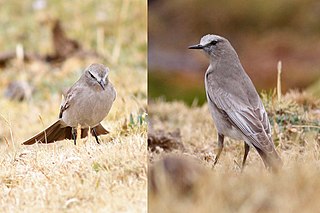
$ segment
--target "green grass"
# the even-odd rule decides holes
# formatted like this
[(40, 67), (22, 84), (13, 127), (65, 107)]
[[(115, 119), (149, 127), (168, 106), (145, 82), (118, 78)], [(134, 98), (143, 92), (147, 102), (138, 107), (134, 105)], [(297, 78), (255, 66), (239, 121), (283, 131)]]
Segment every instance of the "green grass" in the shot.
[(178, 77), (174, 74), (166, 72), (149, 72), (148, 77), (148, 92), (149, 100), (153, 100), (161, 98), (167, 101), (174, 101), (181, 100), (190, 105), (194, 104), (198, 105), (202, 105), (206, 100), (205, 91), (203, 83), (198, 81), (197, 84), (192, 84), (186, 79), (182, 79)]

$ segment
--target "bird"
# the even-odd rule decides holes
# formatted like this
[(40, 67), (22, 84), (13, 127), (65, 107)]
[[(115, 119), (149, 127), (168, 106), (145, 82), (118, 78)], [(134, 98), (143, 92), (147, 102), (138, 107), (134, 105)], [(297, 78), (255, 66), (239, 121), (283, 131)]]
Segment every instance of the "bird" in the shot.
[(224, 136), (237, 140), (244, 140), (244, 153), (241, 172), (245, 165), (247, 157), (251, 147), (254, 147), (262, 159), (265, 166), (268, 170), (277, 171), (282, 167), (282, 161), (275, 148), (271, 133), (271, 127), (266, 110), (251, 80), (245, 71), (235, 50), (227, 39), (218, 35), (209, 34), (202, 37), (199, 44), (194, 45), (187, 47), (190, 49), (202, 50), (209, 59), (210, 64), (205, 73), (205, 87), (208, 107), (218, 133), (218, 150), (214, 162), (214, 166), (216, 165), (224, 146)]
[(47, 128), (22, 143), (24, 145), (30, 145), (36, 143), (52, 143), (56, 141), (67, 139), (73, 139), (76, 146), (77, 128), (80, 124), (81, 127), (81, 138), (88, 136), (88, 130), (90, 129), (95, 138), (97, 143), (100, 144), (98, 137), (100, 135), (109, 133), (100, 123), (108, 114), (116, 97), (116, 91), (109, 79), (109, 68), (101, 64), (95, 63), (88, 66), (80, 78), (66, 93), (66, 95), (62, 101), (60, 108), (59, 119)]

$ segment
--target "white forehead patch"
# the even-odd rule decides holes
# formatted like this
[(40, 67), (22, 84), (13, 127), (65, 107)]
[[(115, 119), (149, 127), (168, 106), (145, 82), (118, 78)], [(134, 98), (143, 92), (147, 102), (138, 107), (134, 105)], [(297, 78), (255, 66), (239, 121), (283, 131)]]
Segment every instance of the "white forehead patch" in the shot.
[(210, 43), (215, 40), (222, 40), (223, 38), (217, 35), (208, 34), (208, 35), (203, 36), (200, 41), (200, 45), (203, 45), (204, 46)]

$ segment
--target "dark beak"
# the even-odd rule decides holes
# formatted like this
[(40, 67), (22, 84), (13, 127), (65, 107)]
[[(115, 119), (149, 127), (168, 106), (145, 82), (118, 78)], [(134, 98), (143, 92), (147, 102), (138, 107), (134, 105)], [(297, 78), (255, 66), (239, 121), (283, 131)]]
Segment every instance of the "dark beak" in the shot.
[(102, 88), (104, 90), (105, 90), (104, 81), (102, 80), (98, 82)]
[(203, 49), (203, 46), (199, 44), (195, 45), (193, 45), (188, 47), (188, 49)]

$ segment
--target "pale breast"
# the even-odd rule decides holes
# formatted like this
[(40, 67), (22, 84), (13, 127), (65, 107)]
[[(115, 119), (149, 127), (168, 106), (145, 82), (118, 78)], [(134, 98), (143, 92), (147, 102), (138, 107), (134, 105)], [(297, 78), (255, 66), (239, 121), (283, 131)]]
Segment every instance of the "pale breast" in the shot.
[(211, 103), (210, 103), (208, 99), (209, 110), (212, 116), (214, 123), (219, 134), (222, 134), (233, 139), (240, 140), (245, 140), (245, 138), (241, 132), (239, 130), (232, 126), (232, 125), (217, 108)]
[(106, 116), (110, 110), (112, 105), (115, 98), (115, 91), (112, 85), (110, 84), (103, 90), (98, 91), (88, 87), (84, 87), (79, 90), (74, 98), (70, 101), (69, 106), (63, 113), (62, 119), (68, 126), (75, 127), (79, 124), (83, 127), (93, 127), (99, 124)]
[[(211, 102), (210, 98), (208, 96), (208, 91), (208, 83), (206, 78), (205, 81), (205, 85), (207, 96), (208, 107), (214, 122), (216, 128), (219, 134), (223, 134), (225, 136), (229, 137), (233, 139), (240, 140), (246, 140), (245, 136), (236, 128), (233, 126), (227, 118), (227, 117), (221, 110), (217, 108), (215, 104)], [(216, 94), (212, 94), (210, 95), (214, 95)]]

